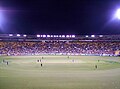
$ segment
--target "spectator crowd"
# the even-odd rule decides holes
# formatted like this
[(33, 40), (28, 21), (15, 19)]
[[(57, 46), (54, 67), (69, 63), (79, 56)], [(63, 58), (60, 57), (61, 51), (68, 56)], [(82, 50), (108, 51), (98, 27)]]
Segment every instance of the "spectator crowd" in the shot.
[(18, 55), (37, 55), (46, 54), (50, 54), (57, 55), (55, 54), (65, 55), (63, 54), (68, 55), (102, 55), (106, 54), (109, 55), (113, 55), (116, 50), (120, 50), (120, 44), (119, 40), (118, 42), (105, 41), (99, 42), (101, 41), (42, 41), (38, 42), (0, 42), (0, 55), (15, 55), (13, 56)]

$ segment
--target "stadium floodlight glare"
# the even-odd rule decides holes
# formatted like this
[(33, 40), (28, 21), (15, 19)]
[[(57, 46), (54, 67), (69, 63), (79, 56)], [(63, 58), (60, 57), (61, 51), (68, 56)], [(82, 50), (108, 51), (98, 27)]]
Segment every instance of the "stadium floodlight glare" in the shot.
[(0, 25), (2, 21), (2, 14), (0, 10)]
[(47, 35), (47, 37), (50, 37), (50, 35)]
[(9, 36), (13, 36), (13, 34), (9, 34)]
[(87, 34), (85, 37), (89, 37)]
[(23, 35), (25, 37), (28, 35)]
[(40, 37), (40, 35), (37, 35), (37, 37)]
[(99, 37), (103, 37), (103, 35), (99, 35)]
[(75, 38), (75, 35), (72, 35), (72, 38)]
[(53, 37), (53, 35), (50, 36)]
[(68, 38), (71, 36), (67, 35), (65, 36)]
[(120, 21), (120, 7), (118, 10), (117, 8), (116, 16)]
[(91, 37), (95, 37), (95, 35), (91, 35)]
[(18, 37), (20, 37), (20, 34), (17, 34)]
[(62, 37), (60, 34), (59, 37)]
[(0, 26), (1, 26), (3, 18), (2, 11), (0, 7)]
[(43, 37), (46, 37), (46, 35), (43, 35)]
[(59, 37), (57, 34), (56, 37)]
[(57, 37), (57, 35), (54, 35), (54, 37)]
[(62, 35), (62, 37), (65, 37), (65, 35)]

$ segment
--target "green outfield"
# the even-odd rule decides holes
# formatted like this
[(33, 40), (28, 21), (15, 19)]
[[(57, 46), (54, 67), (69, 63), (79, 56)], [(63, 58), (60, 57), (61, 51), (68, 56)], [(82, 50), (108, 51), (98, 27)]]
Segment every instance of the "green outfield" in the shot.
[[(0, 59), (0, 89), (120, 89), (120, 57), (110, 57), (90, 56), (44, 56), (1, 56)], [(37, 62), (37, 60), (41, 60), (41, 62)], [(97, 65), (97, 68), (94, 66)], [(42, 66), (41, 68), (41, 64), (42, 62)], [(8, 61), (8, 66), (7, 64)]]

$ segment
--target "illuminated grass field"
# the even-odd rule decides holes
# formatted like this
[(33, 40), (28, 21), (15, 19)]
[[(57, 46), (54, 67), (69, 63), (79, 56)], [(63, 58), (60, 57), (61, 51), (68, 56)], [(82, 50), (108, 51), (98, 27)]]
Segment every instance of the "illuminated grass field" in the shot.
[[(1, 56), (0, 59), (0, 89), (120, 89), (120, 57), (108, 57), (90, 56), (68, 56), (70, 57), (66, 56)], [(41, 63), (39, 62), (38, 64), (37, 60), (40, 59), (41, 59), (43, 65), (41, 68)], [(8, 65), (7, 66), (6, 62), (3, 62), (3, 58), (6, 61), (8, 61)], [(96, 64), (98, 68), (96, 70), (95, 66)]]

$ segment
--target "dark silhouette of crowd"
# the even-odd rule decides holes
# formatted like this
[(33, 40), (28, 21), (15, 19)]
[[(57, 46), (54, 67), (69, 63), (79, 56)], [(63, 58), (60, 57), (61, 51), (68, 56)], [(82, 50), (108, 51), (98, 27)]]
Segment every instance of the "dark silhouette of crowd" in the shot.
[(0, 42), (0, 55), (34, 55), (49, 54), (58, 55), (56, 54), (65, 55), (105, 55), (103, 54), (109, 55), (113, 55), (116, 50), (120, 50), (120, 42), (102, 41), (103, 42), (99, 41), (42, 41), (38, 42)]

